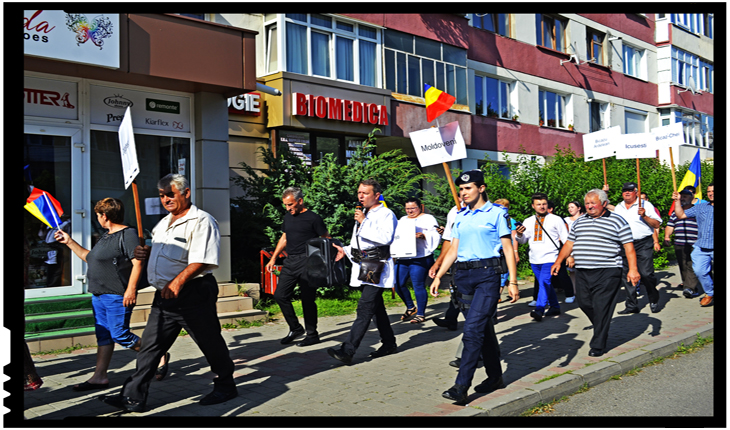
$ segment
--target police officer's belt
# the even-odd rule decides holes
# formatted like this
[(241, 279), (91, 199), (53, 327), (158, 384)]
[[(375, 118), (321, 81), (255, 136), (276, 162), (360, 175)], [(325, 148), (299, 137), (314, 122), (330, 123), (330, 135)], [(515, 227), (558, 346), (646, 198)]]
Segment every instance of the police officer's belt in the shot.
[(390, 258), (390, 249), (389, 245), (384, 245), (360, 251), (353, 249), (353, 260), (358, 263), (359, 263), (361, 259), (365, 259), (386, 260)]
[(468, 261), (464, 262), (456, 262), (457, 269), (463, 270), (466, 269), (474, 269), (490, 267), (496, 267), (500, 265), (499, 257), (494, 257), (494, 258), (475, 260)]

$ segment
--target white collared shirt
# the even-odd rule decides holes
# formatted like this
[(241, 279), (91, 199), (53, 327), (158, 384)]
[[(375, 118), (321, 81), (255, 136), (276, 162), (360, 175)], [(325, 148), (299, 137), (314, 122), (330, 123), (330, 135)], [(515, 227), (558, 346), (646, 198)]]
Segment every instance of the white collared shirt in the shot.
[(442, 237), (446, 241), (452, 241), (452, 228), (455, 221), (458, 210), (457, 206), (453, 206), (447, 215), (446, 223)]
[[(522, 223), (526, 229), (522, 236), (517, 235), (517, 241), (521, 244), (526, 244), (529, 240), (529, 260), (531, 264), (538, 264), (555, 263), (559, 252), (557, 247), (560, 246), (560, 242), (565, 243), (569, 234), (564, 221), (561, 217), (548, 213), (541, 222), (544, 229), (541, 233), (541, 237), (535, 237), (536, 215), (531, 216)], [(549, 239), (546, 235), (550, 235)]]
[(171, 224), (172, 214), (169, 214), (158, 223), (152, 231), (152, 244), (148, 267), (148, 278), (150, 285), (161, 290), (190, 264), (199, 263), (210, 265), (198, 277), (211, 273), (213, 269), (217, 268), (219, 263), (220, 234), (217, 222), (210, 214), (197, 208), (192, 204), (187, 213), (182, 217)]
[[(616, 205), (614, 212), (618, 214), (628, 222), (632, 232), (633, 239), (636, 241), (652, 235), (655, 230), (647, 224), (642, 217), (638, 215), (639, 203), (638, 199), (628, 208), (626, 207), (626, 203), (623, 201)], [(645, 215), (652, 219), (662, 222), (662, 220), (656, 213), (654, 206), (649, 201), (643, 201), (642, 206), (646, 211)]]
[[(358, 241), (361, 248), (368, 249), (380, 246), (389, 245), (393, 242), (397, 223), (397, 219), (394, 213), (389, 209), (381, 204), (367, 211), (366, 216), (359, 229), (357, 225), (353, 229), (353, 233), (350, 245), (344, 247), (346, 254), (353, 264), (351, 276), (351, 286), (357, 287), (363, 283), (358, 278), (360, 268), (358, 264), (352, 261), (352, 248), (357, 249)], [(374, 286), (385, 288), (393, 288), (395, 280), (394, 275), (394, 263), (392, 258), (388, 258), (381, 276), (380, 283)]]

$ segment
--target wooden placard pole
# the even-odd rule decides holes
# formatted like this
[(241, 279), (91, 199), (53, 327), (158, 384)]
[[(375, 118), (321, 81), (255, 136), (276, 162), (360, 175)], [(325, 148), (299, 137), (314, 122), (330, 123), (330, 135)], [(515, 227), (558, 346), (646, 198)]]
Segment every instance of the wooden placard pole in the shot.
[(639, 158), (636, 158), (637, 181), (638, 187), (638, 194), (639, 208), (642, 208), (642, 204), (640, 194), (641, 196), (641, 190), (640, 169), (640, 165)]
[(607, 184), (607, 178), (606, 167), (606, 163), (605, 159), (606, 158), (602, 159), (603, 169), (604, 182), (604, 186), (608, 185)]
[(144, 232), (141, 219), (141, 215), (139, 201), (138, 191), (136, 181), (133, 181), (132, 184), (133, 194), (135, 206), (135, 210), (137, 223), (139, 240), (140, 246), (145, 246)]
[(677, 185), (676, 178), (675, 167), (673, 159), (673, 152), (671, 147), (669, 147), (670, 162), (671, 166), (671, 170), (673, 185), (673, 189), (675, 193), (677, 190)]
[(450, 187), (455, 203), (456, 207), (460, 209), (461, 208), (461, 204), (459, 199), (457, 190), (453, 179), (451, 173), (449, 166), (447, 162), (443, 162), (442, 164), (444, 168), (446, 176), (448, 180)]

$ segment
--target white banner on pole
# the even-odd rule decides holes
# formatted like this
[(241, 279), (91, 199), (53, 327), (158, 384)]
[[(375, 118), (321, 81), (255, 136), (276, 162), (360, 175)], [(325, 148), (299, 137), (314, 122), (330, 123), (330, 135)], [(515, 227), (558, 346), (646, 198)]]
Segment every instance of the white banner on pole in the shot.
[(124, 117), (118, 131), (119, 139), (125, 189), (127, 189), (139, 173), (139, 168), (133, 131), (131, 113), (130, 107), (127, 107)]
[(466, 158), (466, 145), (459, 127), (459, 123), (455, 121), (448, 124), (442, 127), (432, 128), (411, 132), (409, 135), (421, 166), (424, 167)]
[(614, 156), (616, 151), (616, 146), (620, 143), (621, 133), (619, 125), (614, 127), (583, 135), (584, 161), (591, 161)]
[(652, 129), (651, 132), (652, 139), (655, 145), (655, 149), (664, 149), (681, 145), (685, 143), (683, 125), (681, 122), (676, 122), (672, 124)]
[(633, 133), (631, 134), (626, 134), (621, 136), (621, 141), (616, 148), (616, 159), (654, 158), (656, 158), (656, 152), (657, 148), (650, 133)]

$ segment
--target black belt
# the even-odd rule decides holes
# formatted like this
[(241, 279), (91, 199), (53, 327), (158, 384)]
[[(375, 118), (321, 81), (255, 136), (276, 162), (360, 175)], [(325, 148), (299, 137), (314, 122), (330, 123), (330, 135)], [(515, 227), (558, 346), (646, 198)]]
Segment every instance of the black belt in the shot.
[(389, 245), (385, 245), (363, 250), (359, 250), (355, 251), (353, 248), (353, 260), (358, 263), (362, 259), (369, 259), (386, 260), (390, 258), (390, 249)]
[(495, 267), (500, 265), (499, 257), (495, 257), (487, 259), (473, 260), (462, 262), (456, 262), (456, 267), (461, 270), (470, 269), (476, 269), (490, 267)]

